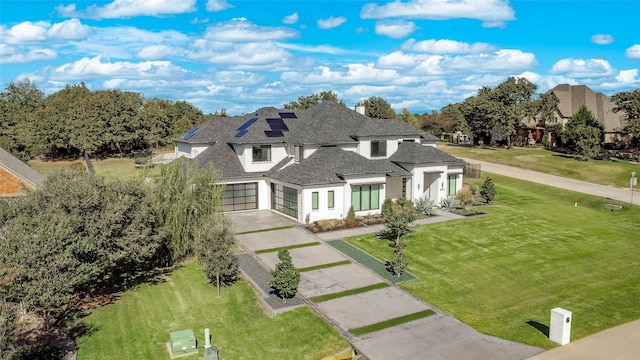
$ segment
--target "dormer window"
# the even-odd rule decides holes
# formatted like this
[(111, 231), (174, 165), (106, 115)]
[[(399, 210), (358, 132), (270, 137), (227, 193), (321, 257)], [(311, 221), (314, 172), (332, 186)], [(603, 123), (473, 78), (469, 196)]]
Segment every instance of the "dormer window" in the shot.
[(271, 161), (271, 145), (253, 145), (252, 150), (253, 162), (266, 162)]
[(386, 140), (372, 140), (371, 143), (371, 157), (386, 157), (387, 155), (387, 145)]

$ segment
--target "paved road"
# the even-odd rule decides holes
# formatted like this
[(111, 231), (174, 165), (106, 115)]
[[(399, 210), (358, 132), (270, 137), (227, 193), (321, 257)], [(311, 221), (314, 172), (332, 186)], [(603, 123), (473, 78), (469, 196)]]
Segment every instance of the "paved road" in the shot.
[[(481, 164), (481, 170), (519, 179), (526, 180), (550, 186), (561, 188), (578, 192), (600, 196), (628, 203), (631, 203), (631, 192), (629, 188), (620, 188), (613, 186), (607, 186), (576, 180), (561, 177), (504, 165), (464, 158), (461, 159), (471, 164)], [(635, 190), (633, 204), (640, 204), (640, 193)], [(640, 166), (638, 166), (638, 173), (640, 176)]]

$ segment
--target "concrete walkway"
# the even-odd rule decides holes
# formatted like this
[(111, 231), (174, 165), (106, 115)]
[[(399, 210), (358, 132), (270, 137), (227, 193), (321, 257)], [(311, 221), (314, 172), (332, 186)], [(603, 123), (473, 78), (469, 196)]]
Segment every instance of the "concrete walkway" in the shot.
[[(627, 203), (631, 203), (631, 192), (630, 188), (621, 188), (613, 186), (607, 186), (576, 180), (561, 177), (504, 165), (470, 159), (460, 158), (469, 164), (481, 164), (481, 171), (485, 171), (511, 177), (569, 190), (603, 197)], [(640, 194), (634, 191), (634, 204), (640, 204)], [(640, 174), (640, 164), (638, 167), (638, 174)]]
[[(347, 264), (302, 272), (298, 296), (346, 338), (358, 352), (370, 360), (385, 359), (409, 360), (414, 359), (524, 359), (544, 351), (539, 348), (511, 342), (482, 334), (470, 327), (391, 283), (329, 245), (324, 241), (355, 235), (375, 232), (382, 229), (381, 225), (360, 227), (352, 229), (316, 234), (309, 232), (291, 220), (270, 211), (255, 211), (229, 214), (236, 229), (245, 231), (286, 226), (293, 226), (285, 229), (236, 235), (238, 242), (259, 265), (264, 266), (264, 272), (275, 268), (278, 260), (276, 252), (256, 253), (260, 250), (292, 245), (309, 244), (313, 245), (291, 249), (292, 260), (297, 269), (350, 260)], [(353, 335), (350, 330), (415, 313), (426, 310), (433, 310), (435, 315), (359, 336)], [(388, 287), (317, 303), (311, 299), (318, 296), (336, 293), (387, 282)], [(456, 215), (438, 211), (438, 216), (422, 219), (419, 223), (437, 222), (460, 218)]]

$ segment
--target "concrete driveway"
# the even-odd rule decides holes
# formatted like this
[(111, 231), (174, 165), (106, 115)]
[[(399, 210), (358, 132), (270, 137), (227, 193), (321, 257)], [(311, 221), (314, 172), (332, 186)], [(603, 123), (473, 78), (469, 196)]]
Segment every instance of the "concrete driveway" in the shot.
[[(525, 359), (541, 352), (541, 349), (484, 335), (384, 279), (370, 270), (329, 245), (321, 238), (309, 232), (289, 219), (269, 211), (230, 213), (236, 232), (293, 225), (292, 228), (236, 235), (239, 244), (261, 264), (267, 272), (275, 267), (279, 260), (275, 251), (256, 254), (260, 250), (273, 249), (285, 246), (306, 244), (310, 246), (294, 248), (289, 251), (296, 269), (348, 261), (346, 264), (302, 272), (298, 295), (314, 310), (345, 337), (359, 353), (371, 360), (404, 359)], [(428, 317), (358, 336), (351, 335), (350, 330), (422, 311), (432, 309), (436, 314)], [(356, 289), (379, 283), (388, 283), (387, 287), (316, 303), (312, 301), (313, 297)], [(348, 232), (341, 232), (341, 236), (350, 236)], [(372, 226), (369, 231), (373, 233), (377, 229)], [(354, 229), (354, 235), (363, 229)]]

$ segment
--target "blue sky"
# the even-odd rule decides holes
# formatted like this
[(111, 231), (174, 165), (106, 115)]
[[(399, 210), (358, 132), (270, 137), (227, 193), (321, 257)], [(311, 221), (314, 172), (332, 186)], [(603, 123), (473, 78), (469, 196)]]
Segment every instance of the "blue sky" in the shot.
[(510, 76), (523, 76), (539, 85), (538, 92), (544, 92), (561, 83), (583, 84), (609, 95), (640, 87), (640, 1), (465, 0), (341, 1), (130, 0), (92, 1), (0, 0), (0, 87), (27, 77), (48, 95), (70, 84), (84, 83), (93, 90), (112, 89), (141, 92), (144, 96), (188, 101), (208, 113), (224, 108), (232, 115), (243, 114), (264, 106), (279, 106), (296, 98), (328, 90), (333, 91), (352, 108), (359, 100), (374, 96), (384, 97), (398, 113), (405, 107), (415, 113), (431, 112), (475, 94), (480, 87), (496, 85)]

